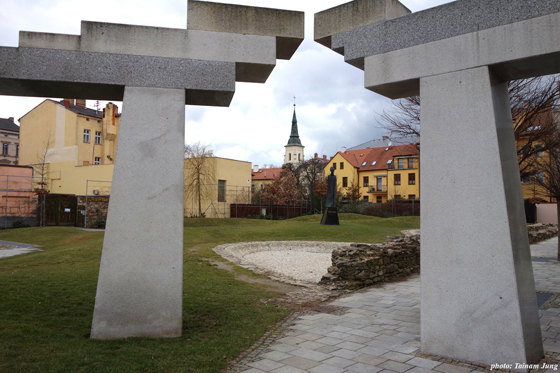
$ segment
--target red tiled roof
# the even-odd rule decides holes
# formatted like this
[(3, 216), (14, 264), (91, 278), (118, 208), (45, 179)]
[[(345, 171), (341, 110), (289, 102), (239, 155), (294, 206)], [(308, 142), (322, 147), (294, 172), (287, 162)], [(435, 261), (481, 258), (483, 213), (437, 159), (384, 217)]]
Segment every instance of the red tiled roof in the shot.
[(259, 180), (270, 180), (275, 179), (279, 177), (282, 170), (282, 168), (270, 168), (266, 169), (260, 169), (256, 172), (252, 171), (252, 178), (254, 181)]
[(408, 144), (406, 145), (393, 146), (386, 148), (375, 148), (347, 151), (343, 153), (339, 152), (340, 155), (352, 166), (357, 168), (361, 171), (383, 170), (388, 168), (388, 161), (396, 156), (409, 156), (418, 155), (418, 150), (414, 144)]

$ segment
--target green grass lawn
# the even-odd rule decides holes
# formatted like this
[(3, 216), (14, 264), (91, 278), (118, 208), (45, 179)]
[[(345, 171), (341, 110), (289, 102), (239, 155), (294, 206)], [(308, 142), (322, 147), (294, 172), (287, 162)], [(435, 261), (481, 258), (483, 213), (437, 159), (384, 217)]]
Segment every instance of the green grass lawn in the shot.
[(56, 227), (15, 229), (0, 232), (0, 240), (4, 240), (41, 245), (45, 251), (0, 259), (0, 372), (219, 372), (230, 361), (260, 338), (269, 328), (288, 314), (288, 310), (264, 304), (261, 300), (280, 296), (257, 284), (250, 284), (236, 280), (233, 273), (212, 266), (208, 259), (220, 259), (211, 249), (220, 244), (238, 242), (300, 240), (353, 242), (383, 242), (386, 235), (395, 235), (404, 229), (419, 228), (419, 217), (404, 217), (385, 219), (349, 214), (340, 214), (341, 226), (320, 226), (320, 216), (309, 216), (283, 221), (274, 221), (239, 219), (186, 219), (184, 231), (184, 266), (183, 337), (175, 339), (157, 340), (137, 338), (114, 341), (97, 341), (89, 339), (103, 238), (103, 232), (87, 232), (71, 228)]

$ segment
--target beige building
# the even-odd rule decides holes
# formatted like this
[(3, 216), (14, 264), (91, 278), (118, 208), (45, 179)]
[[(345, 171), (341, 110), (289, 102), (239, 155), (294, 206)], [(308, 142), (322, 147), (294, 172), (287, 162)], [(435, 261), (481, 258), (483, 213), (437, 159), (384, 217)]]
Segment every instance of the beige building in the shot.
[(7, 118), (9, 119), (0, 118), (0, 140), (2, 148), (0, 155), (0, 165), (18, 165), (19, 149), (19, 139), (20, 127), (14, 123), (14, 117)]
[(76, 167), (95, 165), (108, 165), (114, 163), (120, 118), (117, 106), (109, 102), (102, 111), (93, 110), (85, 107), (85, 100), (64, 99), (60, 102), (48, 99), (44, 101), (20, 119), (20, 140), (19, 163), (23, 165), (35, 165), (45, 163), (71, 162)]

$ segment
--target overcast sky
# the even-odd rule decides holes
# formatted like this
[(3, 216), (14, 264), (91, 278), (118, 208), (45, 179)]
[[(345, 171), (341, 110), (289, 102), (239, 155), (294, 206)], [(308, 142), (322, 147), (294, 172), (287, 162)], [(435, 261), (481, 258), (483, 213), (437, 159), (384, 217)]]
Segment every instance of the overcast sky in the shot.
[[(345, 63), (342, 56), (313, 41), (313, 14), (346, 2), (342, 0), (214, 0), (216, 2), (305, 11), (305, 40), (290, 61), (278, 60), (275, 69), (265, 84), (236, 83), (236, 93), (229, 108), (217, 108), (186, 106), (186, 143), (199, 141), (209, 145), (218, 156), (251, 162), (255, 165), (273, 164), (281, 165), (290, 133), (294, 99), (296, 95), (299, 134), (308, 159), (316, 153), (332, 156), (343, 146), (350, 147), (387, 135), (378, 126), (379, 114), (390, 107), (390, 100), (364, 89), (363, 72)], [(80, 34), (80, 20), (176, 28), (186, 28), (187, 0), (66, 0), (3, 0), (0, 15), (0, 46), (17, 47), (19, 30), (53, 33)], [(0, 118), (13, 117), (17, 120), (45, 99), (0, 96)], [(404, 5), (414, 12), (450, 2), (450, 0), (400, 0)], [(88, 107), (94, 107), (95, 101), (88, 101)]]

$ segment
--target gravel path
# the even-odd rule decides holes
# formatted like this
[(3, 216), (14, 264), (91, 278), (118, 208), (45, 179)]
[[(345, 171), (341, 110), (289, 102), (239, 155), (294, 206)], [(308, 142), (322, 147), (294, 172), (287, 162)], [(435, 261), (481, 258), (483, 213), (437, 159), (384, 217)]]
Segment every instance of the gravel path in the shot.
[(318, 283), (323, 275), (327, 273), (327, 268), (331, 266), (331, 254), (334, 249), (348, 245), (348, 243), (332, 242), (298, 241), (275, 241), (271, 242), (254, 242), (222, 245), (214, 248), (215, 252), (228, 260), (245, 268), (268, 276), (274, 279), (293, 284), (307, 286)]

